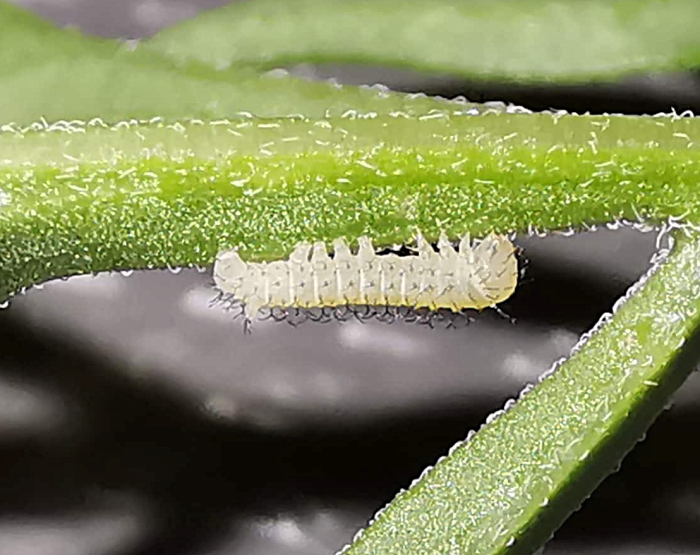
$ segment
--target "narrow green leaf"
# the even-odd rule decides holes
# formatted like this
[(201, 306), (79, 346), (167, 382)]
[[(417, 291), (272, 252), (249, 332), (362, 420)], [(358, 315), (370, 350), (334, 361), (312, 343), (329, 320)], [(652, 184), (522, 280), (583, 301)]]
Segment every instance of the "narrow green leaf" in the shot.
[(700, 37), (696, 23), (700, 17), (700, 4), (693, 0), (590, 0), (583, 2), (564, 0), (377, 0), (370, 2), (363, 0), (253, 0), (231, 4), (164, 31), (144, 46), (180, 61), (196, 59), (220, 69), (245, 63), (267, 68), (298, 62), (343, 62), (388, 65), (498, 79), (528, 81), (587, 81), (591, 79), (616, 79), (629, 73), (681, 69), (700, 66)]
[(0, 1), (0, 124), (10, 123), (28, 124), (44, 118), (49, 121), (99, 118), (112, 122), (135, 118), (150, 118), (158, 116), (170, 119), (228, 117), (244, 111), (265, 117), (301, 114), (310, 117), (342, 114), (349, 110), (382, 113), (401, 111), (412, 114), (426, 113), (435, 108), (445, 109), (446, 101), (423, 97), (411, 97), (379, 90), (338, 87), (328, 83), (318, 83), (271, 75), (261, 76), (251, 69), (237, 69), (224, 72), (196, 63), (178, 65), (156, 53), (136, 50), (124, 43), (89, 38), (72, 31), (63, 31), (10, 4)]
[(612, 470), (654, 420), (670, 396), (693, 369), (700, 354), (700, 233), (686, 229), (671, 257), (617, 312), (584, 343), (555, 373), (430, 470), (409, 491), (399, 494), (344, 555), (413, 554), (529, 555), (549, 539), (556, 529)]
[(352, 241), (362, 234), (371, 235), (379, 245), (410, 241), (417, 226), (433, 239), (441, 228), (452, 234), (562, 229), (622, 219), (661, 222), (671, 216), (686, 216), (693, 221), (700, 219), (700, 119), (592, 117), (490, 113), (481, 116), (457, 115), (448, 111), (420, 117), (397, 116), (340, 118), (314, 121), (298, 118), (272, 120), (242, 119), (214, 124), (123, 124), (114, 126), (63, 124), (20, 131), (8, 127), (0, 135), (0, 190), (6, 201), (0, 211), (0, 298), (51, 277), (117, 268), (141, 268), (210, 263), (220, 248), (238, 245), (249, 258), (257, 260), (286, 256), (297, 241), (308, 239), (330, 240), (342, 234)]

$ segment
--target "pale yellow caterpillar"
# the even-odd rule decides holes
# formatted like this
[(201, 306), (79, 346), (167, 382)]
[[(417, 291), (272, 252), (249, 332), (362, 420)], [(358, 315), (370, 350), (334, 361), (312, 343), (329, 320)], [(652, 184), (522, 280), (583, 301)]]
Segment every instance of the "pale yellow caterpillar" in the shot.
[(443, 232), (440, 236), (437, 253), (419, 232), (413, 255), (377, 254), (368, 237), (359, 237), (357, 254), (352, 253), (344, 238), (333, 241), (334, 255), (330, 257), (323, 242), (303, 243), (296, 246), (288, 259), (266, 263), (246, 263), (235, 249), (222, 251), (217, 256), (213, 273), (216, 286), (243, 306), (243, 314), (248, 322), (253, 320), (261, 308), (291, 308), (312, 309), (355, 305), (409, 307), (413, 309), (426, 308), (430, 310), (447, 309), (457, 313), (465, 309), (481, 310), (496, 305), (511, 296), (516, 287), (519, 273), (514, 245), (504, 236), (492, 234), (483, 239), (470, 240), (468, 235), (462, 238), (457, 251)]

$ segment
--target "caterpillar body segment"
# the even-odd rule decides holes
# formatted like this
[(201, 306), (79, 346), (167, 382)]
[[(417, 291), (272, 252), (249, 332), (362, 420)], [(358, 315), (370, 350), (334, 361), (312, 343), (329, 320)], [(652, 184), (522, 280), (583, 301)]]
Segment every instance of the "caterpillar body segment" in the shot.
[(334, 255), (330, 256), (323, 242), (298, 244), (287, 260), (264, 263), (245, 263), (234, 249), (219, 252), (214, 267), (214, 280), (217, 287), (243, 307), (243, 314), (248, 322), (252, 321), (262, 308), (325, 309), (329, 307), (376, 306), (401, 307), (434, 311), (446, 309), (456, 313), (466, 309), (480, 310), (494, 306), (511, 296), (517, 284), (518, 268), (514, 245), (504, 236), (492, 234), (482, 239), (471, 240), (469, 236), (462, 237), (457, 251), (443, 232), (437, 244), (437, 251), (418, 233), (413, 255), (403, 256), (393, 253), (377, 255), (369, 237), (359, 237), (357, 254), (353, 254), (346, 240), (340, 237), (333, 242)]

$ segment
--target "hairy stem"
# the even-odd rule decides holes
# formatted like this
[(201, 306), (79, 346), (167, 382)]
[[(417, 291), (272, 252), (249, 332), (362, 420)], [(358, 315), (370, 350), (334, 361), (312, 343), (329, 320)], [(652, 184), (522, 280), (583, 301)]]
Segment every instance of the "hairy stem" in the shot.
[(394, 554), (399, 555), (462, 553), (473, 555), (527, 555), (539, 548), (621, 460), (658, 415), (671, 395), (694, 368), (700, 353), (700, 234), (687, 228), (676, 235), (678, 243), (668, 260), (634, 287), (639, 290), (611, 314), (605, 315), (595, 330), (578, 345), (570, 358), (521, 400), (436, 464), (405, 492), (400, 494), (355, 541), (344, 555)]

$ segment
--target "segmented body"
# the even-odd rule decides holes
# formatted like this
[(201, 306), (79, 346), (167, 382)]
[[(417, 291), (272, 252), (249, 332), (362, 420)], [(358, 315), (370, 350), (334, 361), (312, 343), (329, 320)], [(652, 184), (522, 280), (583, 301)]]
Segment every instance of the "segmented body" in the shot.
[(463, 237), (456, 251), (444, 233), (440, 236), (437, 252), (419, 233), (414, 255), (402, 256), (392, 253), (378, 255), (367, 237), (359, 237), (357, 254), (353, 254), (343, 237), (333, 241), (334, 255), (330, 257), (323, 242), (298, 244), (287, 260), (264, 263), (246, 263), (234, 249), (223, 251), (217, 256), (214, 269), (214, 279), (218, 288), (232, 295), (244, 305), (244, 315), (252, 321), (260, 309), (281, 307), (318, 308), (348, 305), (391, 306), (436, 309), (446, 308), (456, 312), (469, 308), (481, 310), (507, 300), (517, 286), (518, 270), (514, 246), (505, 236), (492, 234), (483, 239), (471, 241), (469, 236)]

